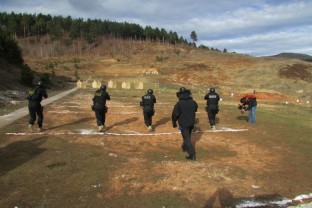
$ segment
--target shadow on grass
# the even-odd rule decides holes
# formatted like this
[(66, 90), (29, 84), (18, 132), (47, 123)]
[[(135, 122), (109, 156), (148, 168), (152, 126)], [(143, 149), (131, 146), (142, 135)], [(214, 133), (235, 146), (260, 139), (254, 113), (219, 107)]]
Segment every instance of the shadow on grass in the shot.
[(197, 127), (193, 130), (196, 131), (192, 133), (192, 141), (191, 139), (192, 143), (192, 144), (194, 148), (195, 153), (196, 151), (196, 144), (199, 140), (200, 141), (201, 138), (204, 132), (205, 131), (203, 131), (198, 127)]
[(221, 123), (220, 122), (220, 118), (218, 117), (216, 117), (215, 122), (217, 124)]
[[(216, 124), (220, 123), (220, 119), (216, 114), (215, 120), (215, 124)], [(208, 125), (210, 126), (208, 115), (207, 115), (206, 119), (208, 120), (206, 120)], [(196, 118), (196, 123), (195, 121), (196, 124), (199, 123), (199, 118)]]
[(51, 130), (63, 127), (77, 124), (93, 120), (97, 121), (96, 120), (96, 118), (94, 117), (90, 117), (86, 118), (83, 118), (73, 122), (60, 125), (45, 129), (47, 130)]
[(47, 149), (39, 147), (48, 139), (45, 137), (40, 137), (31, 140), (14, 142), (10, 144), (5, 147), (0, 149), (0, 177), (19, 166), (26, 162), (43, 153)]
[(248, 116), (246, 115), (239, 115), (241, 116), (237, 116), (236, 119), (239, 120), (245, 120), (247, 123), (248, 119)]
[(159, 120), (153, 125), (154, 127), (155, 128), (161, 125), (163, 125), (170, 121), (172, 119), (169, 117), (165, 117)]
[(132, 117), (134, 118), (130, 118), (120, 122), (115, 123), (112, 125), (107, 127), (106, 130), (110, 130), (112, 128), (116, 126), (120, 126), (128, 124), (132, 122), (134, 122), (138, 120), (140, 118), (136, 117)]
[(283, 200), (283, 197), (279, 194), (267, 194), (252, 196), (254, 197), (235, 198), (231, 192), (224, 188), (220, 188), (215, 191), (215, 192), (208, 200), (203, 208), (211, 208), (216, 207), (215, 204), (220, 204), (220, 207), (225, 208), (225, 207), (229, 207), (233, 208), (243, 204), (243, 203), (250, 204), (246, 206), (245, 205), (242, 207), (256, 207), (251, 205), (251, 204), (255, 205), (260, 203), (264, 205), (267, 204), (267, 206), (260, 206), (263, 207), (277, 207), (273, 204), (269, 205), (270, 203), (279, 201)]

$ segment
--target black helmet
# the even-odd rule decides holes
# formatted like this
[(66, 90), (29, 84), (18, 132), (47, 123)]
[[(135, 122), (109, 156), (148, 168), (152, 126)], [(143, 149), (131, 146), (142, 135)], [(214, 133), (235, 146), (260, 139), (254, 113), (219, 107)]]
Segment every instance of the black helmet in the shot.
[(179, 92), (182, 93), (186, 91), (186, 88), (185, 87), (181, 87)]
[(210, 88), (209, 91), (211, 92), (215, 92), (215, 88)]
[(149, 94), (153, 94), (153, 90), (152, 89), (148, 89), (147, 92)]
[(102, 84), (100, 88), (100, 89), (105, 90), (106, 90), (106, 85), (104, 84)]

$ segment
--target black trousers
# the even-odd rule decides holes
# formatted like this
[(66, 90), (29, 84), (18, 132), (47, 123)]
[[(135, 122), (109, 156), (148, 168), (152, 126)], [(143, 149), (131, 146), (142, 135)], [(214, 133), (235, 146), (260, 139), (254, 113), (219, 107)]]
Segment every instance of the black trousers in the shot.
[(144, 122), (147, 127), (152, 125), (152, 115), (153, 113), (149, 111), (150, 112), (147, 112), (143, 110), (144, 120)]
[(195, 149), (193, 145), (192, 146), (191, 138), (191, 134), (194, 127), (195, 126), (191, 126), (187, 127), (182, 127), (181, 133), (183, 138), (183, 145), (186, 149), (186, 151), (187, 151), (189, 155), (194, 155), (195, 153)]
[(38, 116), (38, 120), (37, 123), (39, 128), (41, 128), (43, 123), (43, 108), (39, 102), (35, 102), (31, 101), (30, 102), (28, 106), (30, 118), (29, 120), (29, 124), (34, 125), (35, 122)]
[(105, 124), (106, 115), (105, 110), (96, 110), (95, 113), (97, 125), (100, 126)]
[(217, 106), (210, 106), (208, 105), (207, 107), (208, 119), (211, 126), (213, 126), (216, 124), (216, 120), (217, 108), (218, 110)]

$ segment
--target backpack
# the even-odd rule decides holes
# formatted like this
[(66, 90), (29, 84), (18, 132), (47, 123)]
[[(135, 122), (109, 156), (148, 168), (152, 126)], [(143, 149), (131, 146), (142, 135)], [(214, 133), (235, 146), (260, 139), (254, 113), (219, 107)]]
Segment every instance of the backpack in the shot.
[(105, 98), (102, 97), (105, 96), (105, 92), (100, 90), (99, 90), (97, 91), (96, 92), (93, 99), (93, 103), (92, 110), (104, 110), (105, 108), (105, 103), (106, 105)]
[(42, 97), (41, 92), (40, 94), (40, 89), (41, 88), (37, 87), (33, 90), (30, 90), (28, 93), (28, 97), (26, 98), (30, 101), (41, 101)]

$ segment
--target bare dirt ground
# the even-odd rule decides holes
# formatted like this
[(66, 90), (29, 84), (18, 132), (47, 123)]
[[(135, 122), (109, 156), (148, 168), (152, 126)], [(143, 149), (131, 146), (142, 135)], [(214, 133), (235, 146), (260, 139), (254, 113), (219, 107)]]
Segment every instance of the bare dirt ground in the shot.
[[(304, 194), (310, 196), (312, 184), (311, 177), (312, 170), (311, 149), (311, 116), (307, 117), (305, 123), (297, 122), (304, 116), (311, 115), (311, 110), (299, 107), (273, 109), (259, 106), (258, 110), (257, 125), (251, 126), (246, 123), (247, 114), (242, 114), (232, 104), (234, 98), (224, 97), (218, 117), (217, 132), (211, 132), (207, 123), (207, 116), (204, 110), (204, 102), (199, 95), (194, 95), (194, 99), (199, 103), (198, 122), (192, 139), (197, 153), (197, 162), (187, 161), (180, 147), (182, 140), (179, 131), (173, 128), (171, 122), (171, 112), (176, 100), (174, 95), (155, 90), (155, 94), (157, 98), (156, 113), (153, 119), (154, 132), (148, 133), (144, 124), (141, 109), (138, 104), (144, 91), (129, 94), (114, 90), (109, 91), (112, 99), (108, 104), (109, 110), (106, 123), (107, 129), (105, 133), (97, 132), (94, 115), (90, 108), (93, 91), (87, 90), (80, 90), (72, 95), (54, 102), (45, 108), (44, 132), (27, 133), (27, 116), (0, 130), (1, 135), (0, 146), (0, 201), (1, 207), (172, 207), (248, 207), (246, 201), (253, 204), (262, 203), (263, 207), (279, 207), (310, 202), (312, 196), (302, 201), (293, 199)], [(283, 205), (274, 204), (274, 201)]]

